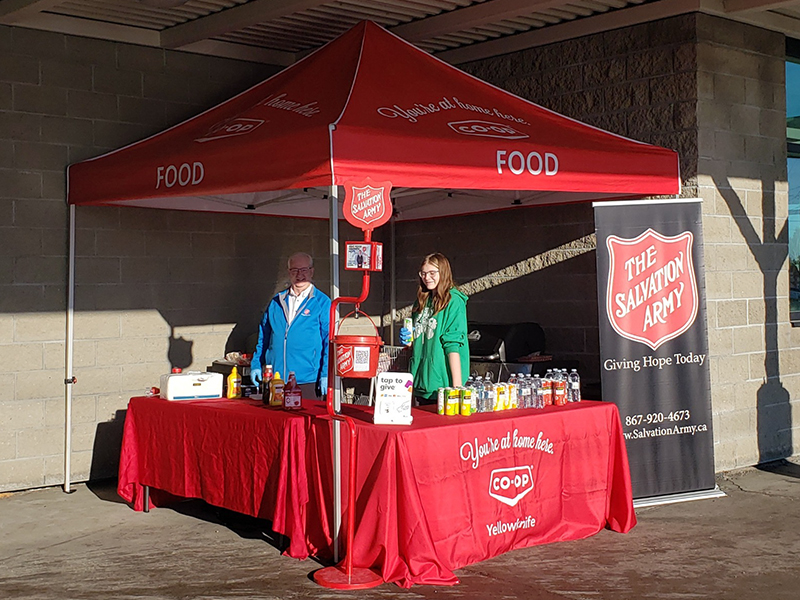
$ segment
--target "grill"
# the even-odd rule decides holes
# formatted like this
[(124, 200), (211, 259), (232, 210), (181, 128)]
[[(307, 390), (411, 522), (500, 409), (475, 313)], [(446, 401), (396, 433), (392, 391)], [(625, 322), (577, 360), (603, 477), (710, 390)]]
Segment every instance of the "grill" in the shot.
[(492, 324), (468, 323), (468, 336), (471, 360), (477, 362), (516, 362), (521, 359), (544, 354), (545, 348), (545, 333), (539, 324), (531, 322), (513, 324)]
[(511, 324), (490, 324), (472, 322), (468, 324), (468, 336), (470, 352), (471, 372), (483, 376), (489, 374), (493, 381), (506, 380), (511, 373), (525, 374), (530, 373), (544, 374), (548, 368), (570, 369), (579, 367), (578, 362), (574, 360), (554, 360), (552, 355), (546, 353), (546, 343), (544, 331), (538, 323), (526, 322)]

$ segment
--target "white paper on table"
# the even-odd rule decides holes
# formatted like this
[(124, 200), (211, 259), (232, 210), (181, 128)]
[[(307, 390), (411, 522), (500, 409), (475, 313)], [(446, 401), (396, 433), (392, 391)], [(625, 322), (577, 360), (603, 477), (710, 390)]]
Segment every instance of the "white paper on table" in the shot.
[(413, 378), (410, 373), (384, 372), (377, 375), (375, 383), (376, 395), (373, 422), (377, 424), (387, 424), (410, 425), (413, 420), (411, 409), (413, 390)]

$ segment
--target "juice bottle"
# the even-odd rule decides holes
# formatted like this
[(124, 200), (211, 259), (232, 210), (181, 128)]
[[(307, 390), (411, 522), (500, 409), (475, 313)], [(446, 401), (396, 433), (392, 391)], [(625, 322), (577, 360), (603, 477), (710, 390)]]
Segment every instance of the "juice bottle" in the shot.
[(231, 399), (240, 398), (241, 396), (241, 379), (236, 366), (233, 366), (232, 370), (227, 379), (227, 398)]
[(288, 378), (283, 395), (283, 403), (284, 409), (291, 410), (298, 410), (302, 408), (302, 394), (300, 386), (296, 383), (296, 377), (294, 372), (290, 372)]
[(270, 394), (269, 402), (270, 406), (283, 406), (284, 400), (284, 383), (280, 376), (280, 372), (276, 371), (275, 375), (269, 384)]
[(508, 390), (506, 384), (502, 382), (498, 382), (495, 386), (495, 395), (494, 410), (496, 411), (505, 410), (509, 408), (508, 401)]

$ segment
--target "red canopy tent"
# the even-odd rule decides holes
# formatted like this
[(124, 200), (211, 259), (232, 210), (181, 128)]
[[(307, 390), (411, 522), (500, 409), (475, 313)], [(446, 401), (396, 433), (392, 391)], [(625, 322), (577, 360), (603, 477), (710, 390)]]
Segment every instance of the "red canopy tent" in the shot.
[[(370, 22), (362, 22), (334, 41), (267, 80), (185, 122), (137, 143), (68, 167), (68, 201), (73, 212), (77, 205), (125, 205), (154, 208), (325, 218), (331, 218), (333, 296), (338, 296), (338, 187), (349, 181), (391, 181), (396, 220), (404, 220), (473, 213), (515, 206), (676, 194), (681, 190), (677, 153), (622, 137), (564, 117), (471, 76), (435, 58)], [(74, 293), (74, 218), (71, 214), (66, 380), (72, 381), (72, 312)], [(65, 490), (69, 491), (70, 418), (71, 386), (66, 384)]]
[(469, 213), (520, 205), (678, 194), (680, 187), (677, 154), (670, 150), (638, 142), (566, 118), (479, 80), (431, 56), (371, 22), (364, 22), (289, 68), (233, 98), (177, 126), (123, 148), (68, 167), (68, 202), (75, 205), (108, 204), (205, 211), (252, 212), (261, 214), (328, 218), (328, 207), (311, 188), (367, 178), (392, 181), (398, 220)]

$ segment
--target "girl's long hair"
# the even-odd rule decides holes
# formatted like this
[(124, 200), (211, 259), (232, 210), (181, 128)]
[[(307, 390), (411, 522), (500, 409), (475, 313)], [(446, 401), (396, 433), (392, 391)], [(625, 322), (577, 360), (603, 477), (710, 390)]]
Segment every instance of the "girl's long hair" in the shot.
[(425, 264), (429, 264), (439, 270), (439, 282), (437, 286), (434, 290), (430, 291), (426, 288), (423, 280), (419, 277), (419, 284), (415, 309), (415, 312), (420, 311), (426, 304), (430, 296), (432, 300), (432, 306), (434, 315), (446, 307), (450, 300), (450, 291), (455, 285), (449, 260), (441, 253), (436, 252), (425, 256), (420, 265), (420, 272)]

